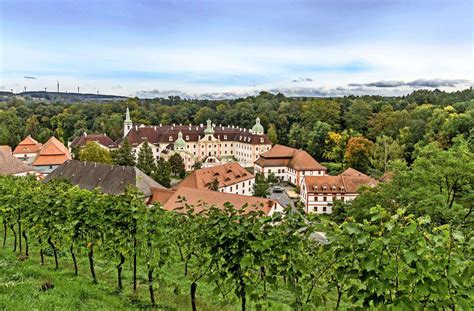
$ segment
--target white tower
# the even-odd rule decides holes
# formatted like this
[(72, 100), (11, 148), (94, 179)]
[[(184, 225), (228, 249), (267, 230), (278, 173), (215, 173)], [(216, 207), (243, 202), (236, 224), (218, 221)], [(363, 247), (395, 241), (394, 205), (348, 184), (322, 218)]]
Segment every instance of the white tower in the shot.
[(126, 115), (124, 123), (124, 133), (123, 137), (125, 138), (126, 136), (129, 132), (132, 129), (133, 125), (132, 121), (130, 117), (130, 114), (128, 106), (127, 105), (126, 111)]

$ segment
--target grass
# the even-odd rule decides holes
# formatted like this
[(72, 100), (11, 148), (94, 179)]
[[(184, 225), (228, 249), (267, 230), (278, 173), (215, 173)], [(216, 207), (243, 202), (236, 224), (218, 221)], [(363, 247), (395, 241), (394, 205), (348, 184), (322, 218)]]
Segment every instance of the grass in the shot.
[[(135, 294), (132, 289), (132, 269), (129, 260), (124, 264), (123, 279), (124, 288), (122, 292), (117, 292), (115, 262), (105, 258), (96, 258), (96, 271), (99, 283), (94, 285), (90, 276), (87, 258), (85, 254), (78, 254), (79, 275), (75, 275), (71, 259), (67, 253), (60, 254), (59, 263), (59, 270), (54, 270), (54, 258), (50, 255), (45, 255), (45, 266), (40, 265), (39, 249), (34, 245), (30, 245), (30, 257), (25, 259), (19, 256), (19, 252), (12, 253), (12, 240), (9, 238), (5, 247), (0, 246), (0, 310), (138, 310), (190, 310), (189, 281), (184, 275), (181, 263), (177, 262), (167, 265), (156, 275), (155, 288), (156, 307), (152, 308), (150, 304), (146, 275), (145, 271), (139, 270), (138, 290)], [(213, 292), (214, 287), (205, 282), (199, 282), (197, 293), (197, 310), (221, 311), (240, 310), (240, 303), (231, 293), (228, 300), (224, 300), (220, 294)], [(271, 310), (291, 310), (288, 304), (282, 302), (285, 296), (284, 292), (277, 291), (270, 293)], [(47, 288), (50, 283), (54, 288), (42, 290), (42, 286)], [(251, 310), (255, 307), (250, 303), (247, 309)], [(138, 267), (142, 268), (146, 265), (141, 262)]]

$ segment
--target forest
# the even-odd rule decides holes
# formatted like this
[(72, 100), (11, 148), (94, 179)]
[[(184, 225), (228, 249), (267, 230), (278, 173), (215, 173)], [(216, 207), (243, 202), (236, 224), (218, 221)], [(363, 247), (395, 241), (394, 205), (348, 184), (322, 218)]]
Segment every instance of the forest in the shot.
[(344, 167), (350, 166), (378, 177), (386, 172), (388, 162), (400, 159), (412, 164), (415, 149), (436, 141), (444, 149), (451, 147), (454, 136), (461, 135), (472, 144), (474, 123), (474, 93), (473, 88), (454, 92), (419, 90), (406, 96), (396, 97), (366, 96), (359, 97), (351, 96), (332, 98), (294, 98), (262, 92), (257, 96), (231, 100), (193, 100), (176, 97), (149, 99), (134, 98), (110, 102), (90, 103), (70, 103), (46, 101), (25, 97), (8, 97), (0, 103), (0, 144), (7, 144), (13, 147), (27, 134), (44, 143), (52, 134), (66, 143), (84, 131), (91, 133), (105, 133), (115, 140), (122, 136), (125, 107), (130, 106), (132, 120), (136, 124), (205, 124), (207, 119), (211, 119), (215, 124), (232, 125), (251, 128), (258, 116), (272, 142), (306, 150), (319, 161), (329, 162), (328, 168), (336, 173)]

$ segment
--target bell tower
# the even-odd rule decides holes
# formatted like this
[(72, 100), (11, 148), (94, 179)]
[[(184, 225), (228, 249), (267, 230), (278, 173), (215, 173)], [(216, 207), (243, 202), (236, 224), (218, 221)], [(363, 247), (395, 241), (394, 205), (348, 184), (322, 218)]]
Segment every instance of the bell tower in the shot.
[(132, 121), (130, 117), (130, 114), (128, 106), (127, 106), (126, 110), (126, 114), (124, 124), (124, 132), (123, 137), (125, 138), (131, 129), (132, 129), (133, 125)]

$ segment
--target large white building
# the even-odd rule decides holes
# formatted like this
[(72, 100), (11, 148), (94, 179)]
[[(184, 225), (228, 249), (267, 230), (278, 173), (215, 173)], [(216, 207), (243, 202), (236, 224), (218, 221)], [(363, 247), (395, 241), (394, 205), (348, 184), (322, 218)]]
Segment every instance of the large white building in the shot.
[(363, 185), (372, 187), (378, 184), (376, 180), (352, 168), (349, 168), (338, 176), (309, 176), (307, 175), (302, 178), (300, 197), (305, 206), (306, 213), (332, 213), (332, 207), (335, 201), (339, 200), (345, 202), (354, 200), (358, 195), (358, 189)]
[(234, 126), (214, 125), (209, 119), (206, 125), (184, 125), (180, 124), (147, 126), (143, 125), (134, 125), (130, 117), (129, 109), (127, 108), (124, 124), (124, 137), (119, 143), (126, 139), (130, 142), (133, 148), (137, 154), (143, 143), (146, 141), (151, 145), (156, 160), (161, 156), (168, 157), (174, 153), (179, 153), (184, 160), (186, 170), (192, 170), (194, 163), (202, 161), (203, 167), (213, 166), (217, 164), (235, 161), (245, 167), (253, 166), (253, 162), (259, 158), (261, 153), (270, 150), (272, 143), (264, 132), (264, 128), (260, 123), (259, 117), (252, 129), (246, 129)]

